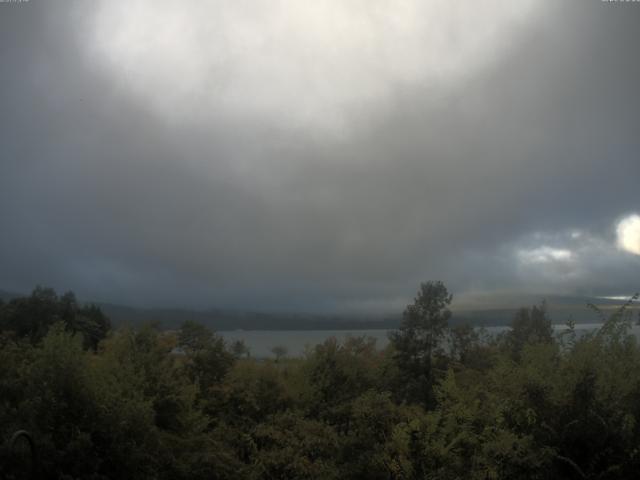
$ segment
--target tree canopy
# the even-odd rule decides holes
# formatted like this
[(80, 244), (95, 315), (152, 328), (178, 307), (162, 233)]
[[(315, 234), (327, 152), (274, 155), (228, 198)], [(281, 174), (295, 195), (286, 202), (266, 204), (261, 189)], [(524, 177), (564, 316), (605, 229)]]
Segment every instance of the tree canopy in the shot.
[(413, 303), (406, 307), (403, 325), (383, 350), (370, 337), (332, 338), (308, 349), (304, 357), (249, 358), (219, 335), (196, 323), (185, 323), (179, 331), (163, 331), (154, 324), (110, 330), (96, 345), (89, 343), (77, 321), (81, 309), (71, 294), (60, 297), (45, 289), (37, 289), (33, 296), (4, 303), (0, 337), (0, 479), (20, 478), (30, 467), (21, 461), (11, 440), (15, 431), (28, 430), (39, 454), (34, 475), (38, 478), (102, 480), (111, 479), (315, 479), (432, 480), (477, 479), (634, 479), (640, 466), (640, 347), (631, 330), (631, 306), (606, 317), (602, 327), (581, 335), (569, 324), (562, 337), (554, 335), (549, 314), (544, 305), (522, 309), (514, 317), (510, 332), (490, 338), (469, 327), (447, 328), (451, 295), (440, 282), (423, 283)]
[(405, 399), (422, 402), (426, 405), (431, 405), (434, 399), (433, 394), (434, 375), (433, 366), (434, 355), (441, 343), (447, 329), (451, 313), (448, 307), (452, 300), (452, 296), (442, 282), (427, 282), (421, 284), (413, 303), (407, 306), (403, 313), (403, 320), (399, 330), (390, 334), (390, 339), (394, 349), (394, 358), (398, 365), (399, 371), (404, 374), (399, 387), (402, 391)]

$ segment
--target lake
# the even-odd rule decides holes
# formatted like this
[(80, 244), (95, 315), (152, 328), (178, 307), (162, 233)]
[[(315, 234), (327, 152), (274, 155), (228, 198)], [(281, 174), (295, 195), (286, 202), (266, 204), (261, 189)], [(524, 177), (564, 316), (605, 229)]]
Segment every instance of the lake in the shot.
[[(283, 330), (279, 331), (249, 330), (222, 331), (218, 332), (228, 342), (243, 340), (253, 357), (262, 358), (273, 357), (272, 348), (276, 346), (284, 346), (288, 352), (288, 356), (302, 356), (307, 346), (312, 347), (323, 342), (330, 337), (335, 337), (339, 340), (343, 340), (348, 337), (366, 336), (375, 338), (377, 347), (382, 349), (388, 345), (388, 334), (390, 330), (378, 329), (376, 330)], [(580, 333), (589, 331), (602, 326), (599, 324), (586, 323), (575, 325), (575, 329)], [(497, 335), (510, 327), (499, 326), (497, 327), (484, 327), (485, 331), (491, 335)], [(555, 332), (559, 333), (567, 328), (564, 324), (553, 325)], [(634, 326), (633, 333), (640, 337), (640, 327)]]

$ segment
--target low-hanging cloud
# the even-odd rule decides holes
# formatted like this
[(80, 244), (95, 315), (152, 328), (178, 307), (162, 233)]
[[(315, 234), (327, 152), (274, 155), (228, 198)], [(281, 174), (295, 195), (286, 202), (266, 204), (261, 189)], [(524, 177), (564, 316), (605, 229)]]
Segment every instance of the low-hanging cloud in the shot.
[(158, 114), (172, 121), (200, 122), (219, 116), (257, 119), (289, 129), (319, 130), (323, 133), (344, 133), (359, 111), (388, 106), (398, 89), (425, 85), (435, 90), (458, 82), (498, 58), (510, 42), (517, 42), (519, 29), (536, 13), (533, 1), (481, 0), (462, 6), (446, 1), (354, 1), (328, 0), (302, 3), (296, 0), (239, 2), (234, 0), (206, 0), (187, 4), (171, 1), (143, 0), (112, 1), (104, 0), (92, 5), (86, 15), (89, 25), (83, 37), (87, 55), (102, 64), (117, 83), (147, 104)]
[(640, 7), (602, 2), (487, 2), (469, 7), (453, 2), (320, 2), (306, 8), (301, 2), (193, 2), (69, 2), (63, 10), (56, 1), (0, 5), (0, 39), (3, 74), (0, 179), (0, 289), (24, 291), (38, 283), (76, 290), (83, 298), (149, 305), (231, 306), (248, 309), (396, 309), (424, 279), (443, 279), (454, 292), (503, 290), (573, 292), (613, 295), (636, 291), (640, 258), (618, 248), (617, 226), (621, 213), (638, 211), (638, 126), (640, 67), (635, 61)]

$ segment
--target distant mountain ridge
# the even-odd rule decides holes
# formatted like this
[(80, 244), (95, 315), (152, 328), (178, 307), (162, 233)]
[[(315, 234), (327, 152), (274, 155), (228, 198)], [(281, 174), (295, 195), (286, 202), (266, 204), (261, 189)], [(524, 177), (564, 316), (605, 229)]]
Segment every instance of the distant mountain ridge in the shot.
[[(219, 331), (232, 330), (358, 330), (391, 329), (398, 328), (402, 319), (402, 313), (382, 315), (345, 314), (275, 313), (213, 309), (209, 310), (163, 309), (153, 308), (145, 309), (105, 304), (98, 304), (115, 324), (131, 323), (158, 322), (165, 328), (177, 328), (184, 320), (195, 320)], [(587, 307), (588, 302), (594, 304), (606, 312), (625, 304), (623, 300), (619, 300), (588, 296), (523, 294), (519, 295), (486, 295), (480, 298), (471, 299), (463, 294), (458, 302), (453, 297), (451, 325), (469, 323), (475, 326), (504, 326), (510, 324), (518, 308), (539, 305), (545, 299), (552, 321), (558, 324), (566, 323), (570, 319), (578, 323), (599, 323), (601, 319)]]
[[(183, 309), (161, 309), (153, 308), (145, 309), (106, 304), (98, 304), (115, 325), (157, 322), (164, 328), (177, 329), (183, 321), (192, 320), (206, 325), (215, 330), (221, 331), (236, 330), (345, 330), (394, 329), (399, 327), (402, 317), (401, 312), (384, 316), (373, 316), (338, 314), (333, 315), (305, 313), (277, 313), (223, 310), (214, 309), (202, 311)], [(587, 307), (587, 303), (593, 303), (606, 312), (622, 305), (624, 301), (585, 297), (567, 297), (556, 296), (546, 298), (549, 314), (554, 323), (562, 324), (571, 319), (577, 323), (600, 323), (600, 318)], [(539, 304), (543, 300), (531, 297), (529, 302), (510, 305), (502, 308), (452, 307), (451, 325), (467, 323), (476, 326), (505, 326), (510, 324), (516, 312), (520, 308)]]
[(368, 319), (361, 316), (329, 315), (298, 313), (273, 313), (244, 311), (220, 310), (214, 309), (201, 311), (184, 309), (164, 309), (150, 308), (146, 309), (98, 303), (103, 312), (109, 317), (114, 325), (137, 324), (152, 322), (157, 322), (164, 328), (173, 329), (178, 328), (182, 322), (189, 320), (196, 321), (218, 331), (239, 330), (346, 330), (391, 329), (396, 328), (400, 323), (400, 315), (395, 318)]
[[(156, 323), (163, 329), (176, 329), (185, 321), (190, 320), (198, 322), (218, 331), (243, 330), (347, 330), (392, 329), (398, 328), (402, 317), (401, 313), (384, 315), (292, 313), (278, 313), (214, 309), (204, 310), (194, 310), (183, 308), (144, 308), (97, 302), (81, 302), (97, 304), (110, 319), (114, 326), (129, 325), (133, 326), (149, 323)], [(453, 299), (451, 325), (467, 323), (476, 326), (505, 326), (510, 324), (518, 308), (539, 304), (545, 298), (549, 309), (549, 313), (554, 323), (561, 324), (571, 319), (577, 323), (597, 323), (601, 320), (587, 307), (588, 303), (596, 304), (606, 312), (624, 304), (623, 300), (609, 299), (600, 297), (522, 294), (518, 295), (496, 295), (487, 294), (473, 296), (461, 295), (459, 301)], [(23, 295), (0, 289), (0, 299), (7, 301)]]

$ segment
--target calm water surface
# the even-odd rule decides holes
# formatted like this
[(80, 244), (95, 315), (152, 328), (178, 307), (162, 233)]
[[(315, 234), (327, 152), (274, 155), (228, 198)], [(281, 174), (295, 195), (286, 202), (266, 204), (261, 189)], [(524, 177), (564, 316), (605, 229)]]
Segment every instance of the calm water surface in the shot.
[[(388, 330), (377, 329), (379, 330), (301, 330), (267, 331), (256, 330), (246, 331), (242, 330), (218, 332), (229, 342), (243, 340), (250, 350), (251, 355), (258, 358), (273, 357), (272, 348), (276, 346), (284, 346), (288, 352), (288, 356), (302, 356), (306, 349), (321, 343), (331, 337), (335, 337), (339, 340), (343, 340), (348, 337), (368, 336), (376, 339), (377, 348), (384, 348), (388, 343)], [(600, 324), (576, 324), (575, 328), (580, 333), (598, 328)], [(510, 327), (485, 327), (485, 331), (491, 335), (495, 335), (508, 329)], [(566, 324), (554, 325), (557, 334), (566, 329)], [(640, 337), (640, 327), (634, 326), (633, 332)]]

